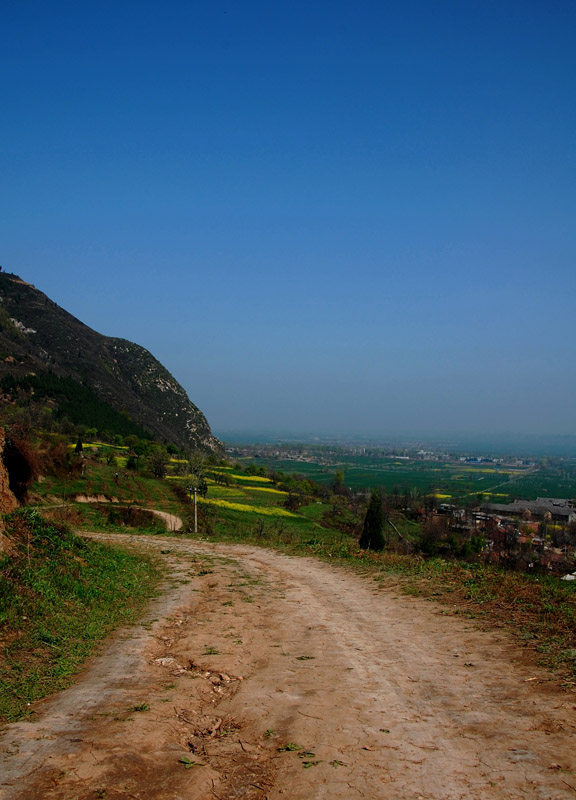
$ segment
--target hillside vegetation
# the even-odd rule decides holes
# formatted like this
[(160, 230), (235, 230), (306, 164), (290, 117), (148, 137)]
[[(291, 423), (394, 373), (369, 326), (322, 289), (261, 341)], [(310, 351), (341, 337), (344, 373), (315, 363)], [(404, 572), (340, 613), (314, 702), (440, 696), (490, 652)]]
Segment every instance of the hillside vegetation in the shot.
[[(101, 530), (117, 530), (125, 528), (127, 524), (119, 524), (115, 509), (133, 507), (156, 509), (181, 516), (188, 531), (193, 530), (193, 488), (200, 480), (204, 488), (197, 493), (197, 520), (199, 534), (231, 539), (254, 536), (261, 540), (286, 543), (347, 542), (356, 545), (365, 505), (363, 496), (343, 495), (292, 476), (276, 474), (272, 477), (229, 465), (224, 461), (202, 459), (200, 467), (179, 454), (171, 455), (152, 443), (141, 443), (136, 448), (141, 454), (137, 456), (127, 446), (96, 442), (86, 442), (80, 457), (70, 445), (57, 473), (47, 476), (33, 487), (29, 501), (39, 505), (55, 519)], [(407, 541), (416, 540), (420, 527), (400, 514), (394, 514), (395, 525)], [(388, 532), (393, 539), (396, 535), (391, 527)], [(161, 472), (162, 477), (155, 477), (154, 472)]]
[(67, 527), (46, 522), (37, 511), (25, 509), (13, 513), (5, 519), (8, 548), (0, 559), (0, 720), (11, 721), (24, 715), (32, 702), (67, 686), (83, 661), (105, 635), (119, 625), (134, 620), (141, 612), (145, 602), (154, 592), (159, 576), (154, 564), (146, 557), (86, 540), (74, 534)]
[(49, 426), (53, 422), (67, 421), (75, 426), (79, 425), (120, 436), (134, 435), (139, 438), (151, 438), (149, 434), (126, 414), (118, 411), (97, 396), (95, 392), (87, 386), (67, 377), (58, 376), (51, 372), (47, 372), (37, 375), (18, 376), (14, 375), (6, 375), (0, 379), (0, 390), (5, 397), (18, 398), (21, 408), (40, 410)]

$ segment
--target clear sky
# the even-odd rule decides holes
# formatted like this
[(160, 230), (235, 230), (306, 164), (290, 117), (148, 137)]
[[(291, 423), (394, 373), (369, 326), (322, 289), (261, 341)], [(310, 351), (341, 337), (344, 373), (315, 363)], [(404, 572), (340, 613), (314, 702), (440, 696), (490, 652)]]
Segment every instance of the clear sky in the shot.
[(0, 30), (1, 93), (0, 160), (0, 265), (29, 281), (97, 331), (142, 343), (171, 370), (217, 431), (237, 429), (351, 433), (470, 432), (576, 433), (576, 46), (576, 5), (570, 0), (378, 0), (122, 1), (4, 0)]

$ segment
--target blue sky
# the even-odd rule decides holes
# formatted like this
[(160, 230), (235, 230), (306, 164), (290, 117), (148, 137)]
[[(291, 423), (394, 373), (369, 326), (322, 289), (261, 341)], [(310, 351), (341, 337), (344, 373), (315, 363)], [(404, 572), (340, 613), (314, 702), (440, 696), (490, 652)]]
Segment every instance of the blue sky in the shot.
[(0, 128), (0, 264), (27, 279), (97, 331), (142, 343), (172, 371), (217, 431), (276, 429), (287, 431), (384, 434), (472, 432), (576, 433), (575, 312), (576, 256), (576, 7), (570, 2), (415, 0), (400, 2), (85, 2), (10, 0), (4, 4), (0, 39), (3, 124)]

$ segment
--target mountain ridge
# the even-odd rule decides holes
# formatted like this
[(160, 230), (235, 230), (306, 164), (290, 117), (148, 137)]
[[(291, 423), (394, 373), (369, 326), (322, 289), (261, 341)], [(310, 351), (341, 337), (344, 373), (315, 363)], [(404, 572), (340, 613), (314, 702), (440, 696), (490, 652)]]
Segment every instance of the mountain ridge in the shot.
[(189, 399), (185, 390), (164, 366), (144, 347), (125, 339), (100, 334), (59, 306), (36, 287), (11, 273), (0, 273), (0, 376), (24, 377), (33, 374), (50, 372), (89, 387), (102, 400), (118, 411), (125, 414), (156, 438), (187, 450), (199, 449), (216, 453), (222, 452), (222, 443), (212, 434), (204, 413)]

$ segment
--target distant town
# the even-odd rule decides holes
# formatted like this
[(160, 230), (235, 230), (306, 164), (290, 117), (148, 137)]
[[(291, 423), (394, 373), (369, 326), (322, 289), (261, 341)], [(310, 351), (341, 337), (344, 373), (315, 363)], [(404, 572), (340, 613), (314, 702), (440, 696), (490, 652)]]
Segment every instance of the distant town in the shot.
[(482, 540), (482, 550), (486, 560), (516, 569), (543, 571), (559, 575), (572, 574), (576, 553), (576, 458), (527, 458), (512, 454), (499, 456), (480, 453), (452, 453), (433, 449), (384, 446), (278, 442), (266, 444), (233, 444), (226, 447), (227, 456), (245, 466), (251, 464), (262, 470), (295, 475), (335, 489), (339, 484), (351, 494), (367, 496), (371, 487), (380, 487), (385, 507), (401, 512), (421, 525), (425, 547), (427, 541), (431, 552), (441, 552), (451, 540), (463, 548), (471, 542)]

